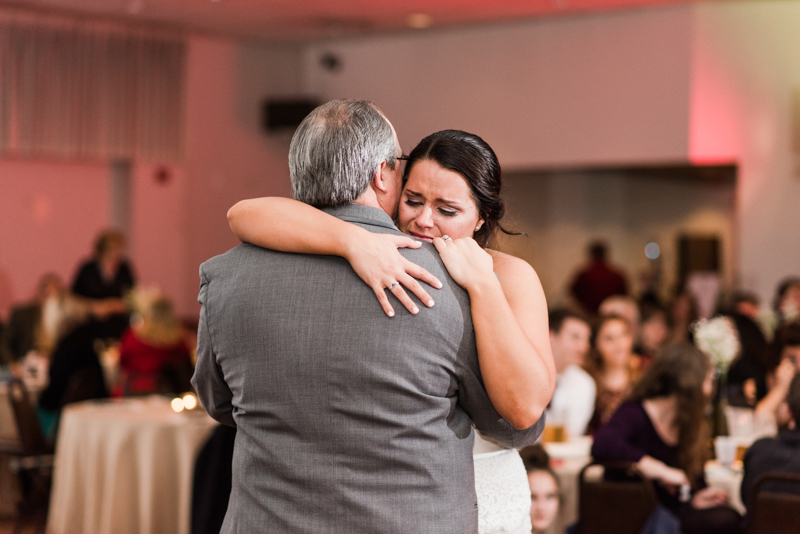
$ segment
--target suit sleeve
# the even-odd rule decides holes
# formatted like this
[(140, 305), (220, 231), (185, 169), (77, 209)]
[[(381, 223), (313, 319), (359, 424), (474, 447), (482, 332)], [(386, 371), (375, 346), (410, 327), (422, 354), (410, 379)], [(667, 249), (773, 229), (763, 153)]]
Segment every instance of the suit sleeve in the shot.
[[(493, 439), (503, 447), (518, 449), (533, 444), (539, 437), (543, 429), (545, 420), (545, 413), (532, 427), (525, 429), (517, 429), (500, 416), (491, 403), (483, 383), (477, 358), (474, 357), (474, 334), (470, 323), (465, 332), (465, 338), (462, 342), (458, 360), (462, 363), (458, 378), (458, 403), (471, 418), (475, 426), (483, 436)], [(473, 340), (471, 344), (467, 339)]]
[(222, 370), (217, 363), (209, 328), (208, 303), (208, 282), (201, 266), (200, 270), (201, 284), (200, 293), (198, 299), (201, 305), (201, 309), (198, 329), (197, 360), (194, 374), (191, 381), (199, 398), (209, 415), (221, 423), (231, 426), (236, 426), (233, 416), (232, 393), (224, 379)]

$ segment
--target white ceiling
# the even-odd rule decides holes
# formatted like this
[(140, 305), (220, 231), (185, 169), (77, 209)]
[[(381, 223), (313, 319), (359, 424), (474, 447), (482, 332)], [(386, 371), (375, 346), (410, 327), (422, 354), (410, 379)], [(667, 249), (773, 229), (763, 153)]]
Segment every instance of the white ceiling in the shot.
[(374, 33), (382, 31), (411, 31), (414, 14), (422, 14), (416, 24), (433, 28), (487, 22), (495, 22), (561, 14), (598, 11), (678, 3), (689, 0), (10, 0), (0, 0), (0, 5), (29, 7), (50, 11), (67, 12), (147, 22), (159, 22), (186, 28), (190, 30), (260, 40), (298, 40)]

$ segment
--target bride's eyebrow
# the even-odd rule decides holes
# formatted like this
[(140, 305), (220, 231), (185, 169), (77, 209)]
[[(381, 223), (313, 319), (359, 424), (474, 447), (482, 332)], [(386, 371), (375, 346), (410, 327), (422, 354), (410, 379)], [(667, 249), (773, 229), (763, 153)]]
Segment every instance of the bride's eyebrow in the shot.
[(420, 197), (422, 196), (421, 193), (411, 190), (410, 191), (407, 187), (404, 192), (410, 196)]

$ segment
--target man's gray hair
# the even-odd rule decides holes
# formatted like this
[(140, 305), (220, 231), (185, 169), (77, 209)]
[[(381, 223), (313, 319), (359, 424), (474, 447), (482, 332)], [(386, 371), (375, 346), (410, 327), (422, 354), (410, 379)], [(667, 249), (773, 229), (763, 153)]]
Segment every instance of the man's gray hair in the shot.
[(302, 122), (292, 138), (289, 154), (289, 163), (293, 197), (298, 200), (317, 207), (333, 207), (354, 201), (365, 192), (381, 162), (385, 160), (393, 170), (396, 163), (398, 145), (392, 128), (380, 110), (371, 102), (360, 100), (333, 100), (316, 108)]

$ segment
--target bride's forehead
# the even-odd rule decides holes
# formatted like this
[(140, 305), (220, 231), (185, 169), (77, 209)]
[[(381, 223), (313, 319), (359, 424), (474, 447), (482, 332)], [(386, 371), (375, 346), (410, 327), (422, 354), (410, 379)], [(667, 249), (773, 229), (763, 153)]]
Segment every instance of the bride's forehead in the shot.
[(405, 185), (406, 189), (428, 196), (440, 196), (445, 193), (449, 196), (457, 195), (471, 197), (471, 190), (465, 178), (460, 174), (442, 167), (436, 162), (428, 160), (418, 162), (412, 169)]

